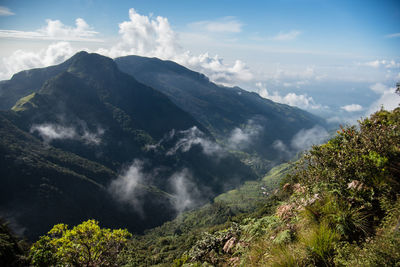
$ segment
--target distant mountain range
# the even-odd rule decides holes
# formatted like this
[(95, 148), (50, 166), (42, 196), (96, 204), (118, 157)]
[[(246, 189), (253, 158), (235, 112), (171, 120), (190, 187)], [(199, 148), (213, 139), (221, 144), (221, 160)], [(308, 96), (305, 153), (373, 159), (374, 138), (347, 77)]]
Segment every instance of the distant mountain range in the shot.
[(60, 65), (23, 71), (14, 75), (11, 80), (0, 81), (0, 165), (0, 215), (12, 220), (30, 238), (35, 238), (57, 223), (75, 224), (89, 218), (96, 218), (109, 227), (127, 227), (134, 232), (140, 232), (170, 219), (183, 210), (197, 206), (218, 194), (236, 186), (247, 180), (255, 180), (258, 176), (249, 159), (258, 158), (270, 167), (280, 154), (273, 145), (274, 141), (290, 142), (291, 138), (302, 129), (324, 123), (321, 119), (302, 110), (267, 100), (239, 88), (221, 87), (211, 82), (203, 75), (189, 70), (173, 62), (133, 56), (119, 58), (115, 60), (96, 54), (80, 52)]

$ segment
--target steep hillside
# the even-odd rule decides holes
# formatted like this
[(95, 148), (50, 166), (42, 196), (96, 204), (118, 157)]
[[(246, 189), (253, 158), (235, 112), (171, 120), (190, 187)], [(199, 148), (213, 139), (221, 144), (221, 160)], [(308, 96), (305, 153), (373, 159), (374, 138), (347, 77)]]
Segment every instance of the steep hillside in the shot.
[(148, 58), (136, 56), (127, 56), (114, 59), (118, 66), (123, 71), (132, 75), (138, 80), (155, 88), (166, 94), (176, 104), (190, 114), (209, 129), (216, 137), (229, 146), (232, 141), (230, 133), (236, 129), (253, 134), (251, 142), (245, 147), (240, 147), (239, 150), (245, 151), (251, 154), (256, 153), (265, 159), (274, 160), (280, 157), (287, 159), (291, 158), (279, 153), (273, 145), (275, 141), (280, 140), (285, 144), (290, 145), (292, 137), (302, 129), (308, 129), (318, 125), (325, 125), (323, 120), (309, 113), (294, 107), (276, 103), (261, 97), (255, 93), (249, 92), (238, 87), (223, 87), (210, 82), (208, 78), (201, 74), (190, 70), (171, 61), (163, 61), (156, 58)]
[[(360, 122), (359, 128), (354, 126), (341, 129), (336, 136), (323, 145), (315, 146), (290, 168), (286, 165), (277, 168), (254, 188), (262, 186), (267, 194), (262, 200), (248, 184), (236, 190), (217, 197), (215, 203), (184, 215), (177, 219), (153, 230), (141, 237), (133, 240), (131, 250), (125, 257), (125, 261), (132, 264), (144, 262), (148, 265), (167, 266), (171, 264), (178, 266), (197, 266), (201, 265), (226, 266), (397, 266), (400, 261), (400, 201), (399, 197), (400, 181), (400, 107), (391, 112), (382, 110)], [(278, 189), (272, 192), (263, 185), (267, 178), (274, 180), (279, 177), (281, 184)], [(244, 213), (234, 212), (244, 203), (253, 208)], [(283, 177), (278, 173), (286, 173), (288, 177)]]
[[(9, 214), (19, 208), (19, 214), (13, 216), (28, 229), (30, 237), (42, 234), (48, 225), (61, 221), (72, 224), (93, 217), (114, 226), (125, 225), (135, 232), (157, 225), (186, 209), (201, 205), (214, 196), (247, 180), (256, 178), (255, 174), (227, 151), (218, 145), (208, 131), (190, 115), (175, 105), (163, 94), (138, 82), (132, 77), (119, 71), (114, 61), (100, 55), (81, 52), (70, 59), (66, 70), (48, 79), (39, 90), (19, 99), (10, 111), (3, 112), (4, 129), (1, 136), (12, 141), (2, 143), (4, 159), (1, 169), (4, 174), (0, 179), (6, 193), (0, 202), (0, 209)], [(109, 175), (98, 177), (94, 175), (79, 180), (81, 173), (75, 174), (74, 165), (63, 165), (64, 158), (72, 155), (88, 162), (80, 170), (87, 174), (90, 164), (97, 164), (93, 169), (105, 169), (109, 171)], [(55, 194), (54, 199), (37, 196), (37, 188), (41, 188), (42, 179), (51, 179), (50, 188), (67, 193), (65, 198)], [(31, 151), (45, 155), (43, 164), (36, 164)], [(55, 148), (60, 153), (51, 157), (53, 161), (48, 162), (47, 154)], [(26, 190), (26, 180), (32, 181), (35, 185)], [(71, 213), (73, 205), (79, 207), (80, 212)], [(38, 202), (52, 207), (42, 209)], [(45, 223), (36, 223), (41, 217)], [(17, 153), (14, 144), (19, 144)], [(25, 193), (30, 197), (22, 198)]]
[(100, 164), (88, 160), (71, 153), (48, 146), (44, 146), (42, 142), (13, 125), (4, 115), (11, 116), (2, 112), (0, 116), (0, 160), (1, 164), (0, 173), (0, 208), (1, 216), (11, 221), (14, 228), (31, 240), (48, 231), (49, 227), (57, 223), (64, 222), (71, 224), (76, 224), (87, 218), (96, 218), (108, 226), (129, 227), (131, 231), (138, 232), (142, 231), (151, 225), (155, 226), (173, 217), (173, 209), (168, 204), (172, 199), (166, 194), (145, 186), (141, 186), (143, 201), (146, 205), (149, 217), (144, 218), (136, 211), (120, 203), (115, 202), (107, 190), (110, 181), (117, 177), (116, 173)]

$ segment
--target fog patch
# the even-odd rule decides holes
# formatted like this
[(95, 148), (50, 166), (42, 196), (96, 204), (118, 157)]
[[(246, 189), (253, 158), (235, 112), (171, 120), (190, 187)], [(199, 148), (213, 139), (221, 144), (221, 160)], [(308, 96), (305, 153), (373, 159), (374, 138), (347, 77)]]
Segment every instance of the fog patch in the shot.
[(263, 127), (257, 124), (252, 120), (249, 120), (246, 125), (242, 128), (238, 128), (238, 127), (233, 130), (232, 131), (229, 138), (228, 139), (228, 145), (227, 143), (228, 148), (233, 149), (243, 149), (249, 146), (258, 135), (259, 137), (259, 135), (263, 129)]
[(156, 144), (146, 146), (146, 150), (158, 150), (161, 146), (170, 147), (166, 153), (167, 156), (171, 156), (176, 154), (178, 152), (187, 152), (194, 146), (199, 145), (205, 155), (212, 156), (221, 156), (225, 153), (223, 149), (220, 145), (215, 142), (211, 140), (200, 130), (195, 126), (194, 126), (186, 130), (178, 131), (173, 129), (167, 134)]
[(173, 174), (169, 179), (170, 184), (172, 189), (172, 193), (174, 198), (172, 202), (175, 210), (179, 213), (196, 206), (202, 202), (201, 194), (194, 182), (192, 180), (192, 176), (186, 168), (181, 171)]
[(141, 185), (146, 181), (145, 176), (146, 176), (143, 172), (143, 161), (139, 160), (134, 160), (132, 164), (115, 179), (111, 183), (108, 188), (108, 190), (115, 199), (121, 202), (126, 203), (133, 207), (139, 214), (143, 216), (143, 209), (142, 204), (139, 198), (143, 189)]
[(296, 150), (299, 151), (303, 151), (308, 149), (313, 145), (317, 145), (323, 143), (329, 136), (328, 132), (322, 127), (318, 125), (317, 125), (310, 129), (303, 129), (298, 132), (293, 138), (291, 141), (291, 147)]
[(101, 142), (101, 137), (105, 131), (100, 127), (98, 127), (96, 132), (91, 132), (87, 127), (85, 123), (81, 123), (80, 127), (71, 126), (67, 126), (60, 124), (45, 123), (43, 124), (37, 124), (33, 125), (30, 129), (30, 133), (37, 133), (42, 139), (46, 144), (48, 144), (55, 140), (75, 140), (80, 141), (88, 145), (99, 145)]
[(282, 141), (278, 139), (272, 145), (274, 149), (281, 153), (281, 156), (288, 158), (294, 157), (296, 153), (310, 149), (314, 145), (318, 145), (326, 141), (329, 136), (329, 134), (326, 129), (318, 125), (317, 125), (312, 128), (308, 129), (303, 129), (296, 133), (291, 140), (290, 144), (286, 144)]

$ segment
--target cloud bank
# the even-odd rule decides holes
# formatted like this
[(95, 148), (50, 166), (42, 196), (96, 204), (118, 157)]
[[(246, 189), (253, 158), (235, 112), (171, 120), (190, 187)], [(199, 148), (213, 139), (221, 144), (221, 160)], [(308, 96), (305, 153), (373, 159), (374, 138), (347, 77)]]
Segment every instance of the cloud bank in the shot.
[(323, 107), (319, 104), (316, 104), (313, 98), (302, 94), (298, 95), (294, 93), (289, 93), (283, 96), (281, 95), (276, 91), (271, 94), (268, 91), (264, 84), (260, 83), (255, 84), (258, 88), (258, 93), (261, 97), (272, 100), (272, 101), (280, 103), (298, 107), (304, 109), (310, 109), (314, 110), (316, 109), (320, 109)]
[[(167, 18), (159, 16), (155, 18), (138, 14), (133, 8), (129, 10), (129, 21), (125, 21), (119, 24), (119, 29), (120, 39), (117, 44), (108, 49), (103, 48), (98, 50), (99, 53), (115, 58), (116, 57), (130, 55), (138, 55), (150, 57), (156, 57), (166, 60), (171, 60), (190, 68), (205, 74), (213, 81), (223, 84), (234, 84), (238, 81), (246, 81), (251, 80), (253, 76), (248, 67), (241, 60), (236, 60), (232, 66), (224, 63), (223, 59), (216, 55), (212, 56), (206, 53), (195, 56), (191, 52), (183, 49), (178, 42), (179, 38), (178, 34), (173, 30), (169, 23)], [(219, 22), (201, 22), (196, 26), (201, 26), (207, 29), (214, 25), (218, 31), (226, 31), (228, 26), (236, 25), (232, 31), (240, 30), (239, 23), (230, 18)]]
[(10, 78), (13, 74), (18, 72), (22, 70), (48, 66), (58, 64), (63, 62), (69, 58), (76, 53), (76, 50), (72, 48), (71, 44), (67, 42), (58, 42), (49, 45), (46, 49), (43, 49), (36, 53), (32, 52), (28, 52), (21, 50), (16, 51), (8, 57), (2, 58), (2, 61), (0, 61), (0, 79), (6, 79)]

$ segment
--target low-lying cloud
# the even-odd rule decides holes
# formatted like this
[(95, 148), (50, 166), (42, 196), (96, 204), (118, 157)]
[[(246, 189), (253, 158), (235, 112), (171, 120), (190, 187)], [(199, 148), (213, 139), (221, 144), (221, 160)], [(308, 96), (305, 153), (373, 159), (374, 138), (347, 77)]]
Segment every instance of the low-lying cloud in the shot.
[(291, 140), (289, 145), (280, 140), (276, 140), (273, 144), (273, 148), (281, 153), (281, 157), (288, 158), (294, 157), (296, 153), (310, 149), (312, 145), (318, 145), (326, 141), (329, 136), (329, 134), (326, 129), (318, 125), (317, 125), (312, 128), (308, 129), (303, 129), (296, 133)]
[(231, 149), (242, 149), (246, 148), (250, 145), (251, 145), (255, 138), (262, 132), (263, 128), (261, 125), (257, 124), (252, 120), (249, 120), (246, 125), (242, 128), (235, 128), (231, 133), (228, 139), (227, 146)]
[(222, 152), (222, 148), (217, 144), (207, 138), (203, 132), (199, 130), (196, 126), (194, 126), (187, 130), (177, 132), (176, 137), (177, 135), (180, 139), (175, 143), (174, 147), (167, 151), (166, 155), (172, 155), (179, 151), (184, 152), (188, 152), (192, 147), (196, 145), (200, 145), (204, 154), (210, 156), (218, 154)]
[[(144, 162), (141, 160), (135, 159), (131, 165), (123, 171), (121, 173), (116, 179), (112, 181), (108, 187), (108, 192), (118, 201), (122, 203), (126, 203), (142, 216), (146, 213), (143, 209), (144, 202), (143, 197), (146, 193), (144, 190), (144, 186), (150, 185), (153, 180), (155, 173), (146, 172), (144, 169)], [(172, 197), (170, 200), (173, 208), (179, 213), (194, 207), (203, 201), (201, 193), (194, 182), (191, 172), (185, 168), (174, 173), (166, 178), (168, 190)]]
[(143, 171), (143, 161), (138, 160), (134, 160), (134, 162), (114, 180), (111, 183), (108, 188), (108, 190), (116, 200), (127, 203), (135, 209), (139, 214), (143, 215), (143, 207), (140, 198), (142, 191), (141, 185), (145, 183), (146, 179), (146, 175)]
[(45, 124), (36, 124), (31, 127), (30, 132), (33, 133), (37, 132), (44, 142), (48, 144), (55, 140), (77, 140), (89, 145), (99, 145), (101, 142), (101, 137), (104, 133), (104, 130), (102, 128), (98, 128), (96, 132), (90, 132), (85, 124), (81, 124), (80, 129), (78, 129), (74, 126), (66, 126), (59, 124), (43, 123)]
[(172, 193), (174, 198), (172, 202), (175, 210), (179, 213), (199, 205), (199, 203), (202, 203), (203, 201), (201, 194), (193, 180), (192, 176), (188, 169), (183, 169), (182, 171), (175, 173), (168, 179), (172, 189)]
[[(200, 130), (195, 126), (192, 127), (186, 130), (178, 131), (172, 130), (156, 144), (147, 146), (147, 150), (157, 150), (160, 146), (164, 146), (168, 142), (170, 147), (167, 151), (165, 155), (170, 156), (174, 155), (178, 152), (184, 153), (190, 151), (195, 146), (200, 146), (202, 153), (208, 156), (212, 156), (217, 158), (223, 157), (227, 155), (227, 149), (237, 150), (238, 149), (244, 149), (248, 147), (253, 143), (254, 139), (258, 137), (263, 130), (263, 127), (252, 120), (249, 120), (242, 128), (237, 127), (233, 129), (226, 140), (223, 145), (215, 142), (208, 137)], [(173, 141), (172, 146), (171, 141)]]

